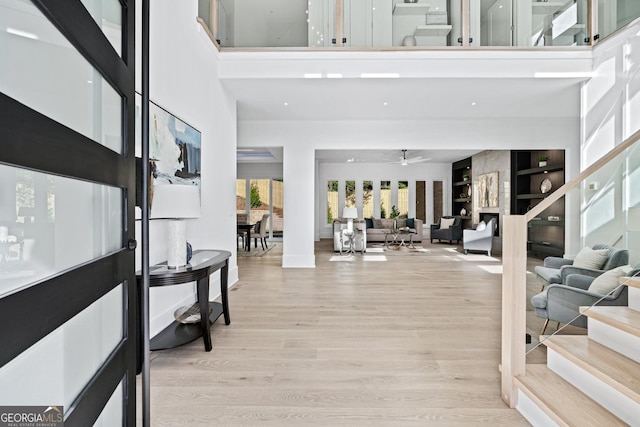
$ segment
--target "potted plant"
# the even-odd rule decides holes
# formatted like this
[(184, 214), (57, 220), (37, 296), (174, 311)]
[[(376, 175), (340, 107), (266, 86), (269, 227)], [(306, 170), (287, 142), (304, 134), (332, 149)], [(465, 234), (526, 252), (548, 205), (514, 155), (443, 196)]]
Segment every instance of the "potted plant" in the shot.
[(540, 156), (538, 159), (539, 163), (539, 167), (543, 167), (547, 166), (547, 162), (548, 158), (547, 156)]
[(463, 181), (465, 181), (469, 180), (469, 175), (465, 173), (464, 175), (463, 173), (462, 179), (463, 177)]

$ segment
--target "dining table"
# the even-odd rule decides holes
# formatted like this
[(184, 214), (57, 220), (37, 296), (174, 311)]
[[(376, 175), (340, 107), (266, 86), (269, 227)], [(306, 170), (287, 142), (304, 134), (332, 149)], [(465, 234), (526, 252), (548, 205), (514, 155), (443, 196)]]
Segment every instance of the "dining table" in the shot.
[(250, 253), (251, 232), (254, 228), (256, 224), (256, 223), (250, 224), (252, 223), (248, 223), (244, 224), (238, 223), (237, 225), (237, 229), (238, 233), (241, 233), (246, 231), (247, 235), (247, 237), (245, 243), (245, 250)]

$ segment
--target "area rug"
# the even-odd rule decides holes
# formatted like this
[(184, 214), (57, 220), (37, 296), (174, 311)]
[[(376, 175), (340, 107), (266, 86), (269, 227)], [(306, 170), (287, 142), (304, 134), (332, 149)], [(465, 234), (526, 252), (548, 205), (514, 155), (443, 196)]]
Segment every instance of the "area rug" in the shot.
[(260, 245), (256, 248), (252, 247), (250, 251), (248, 252), (242, 248), (238, 248), (237, 253), (237, 257), (261, 257), (273, 249), (277, 245), (274, 243), (270, 243), (272, 244), (267, 244), (267, 248), (263, 251)]
[(431, 250), (415, 244), (413, 248), (408, 246), (402, 245), (390, 245), (387, 247), (382, 243), (373, 243), (368, 245), (367, 253), (373, 252), (369, 250), (371, 249), (376, 252), (380, 252), (380, 250), (386, 254), (427, 254), (431, 252)]

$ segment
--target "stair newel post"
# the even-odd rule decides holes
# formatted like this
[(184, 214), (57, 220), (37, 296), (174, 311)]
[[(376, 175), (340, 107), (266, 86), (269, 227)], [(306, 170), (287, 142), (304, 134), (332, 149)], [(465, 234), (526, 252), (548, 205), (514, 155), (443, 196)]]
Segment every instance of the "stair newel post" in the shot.
[(502, 287), (502, 339), (501, 362), (501, 386), (502, 398), (511, 408), (515, 408), (517, 401), (517, 392), (514, 385), (513, 377), (525, 374), (525, 364), (526, 306), (527, 239), (527, 224), (526, 217), (521, 215), (505, 215), (503, 226), (503, 264)]

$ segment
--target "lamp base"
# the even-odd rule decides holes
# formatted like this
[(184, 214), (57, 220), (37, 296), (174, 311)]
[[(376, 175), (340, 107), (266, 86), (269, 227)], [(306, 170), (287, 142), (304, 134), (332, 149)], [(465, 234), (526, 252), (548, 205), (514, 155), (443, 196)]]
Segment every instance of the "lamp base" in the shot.
[(172, 219), (168, 221), (167, 232), (168, 232), (167, 241), (167, 264), (168, 268), (176, 269), (185, 266), (187, 263), (186, 229), (186, 221), (179, 219)]

